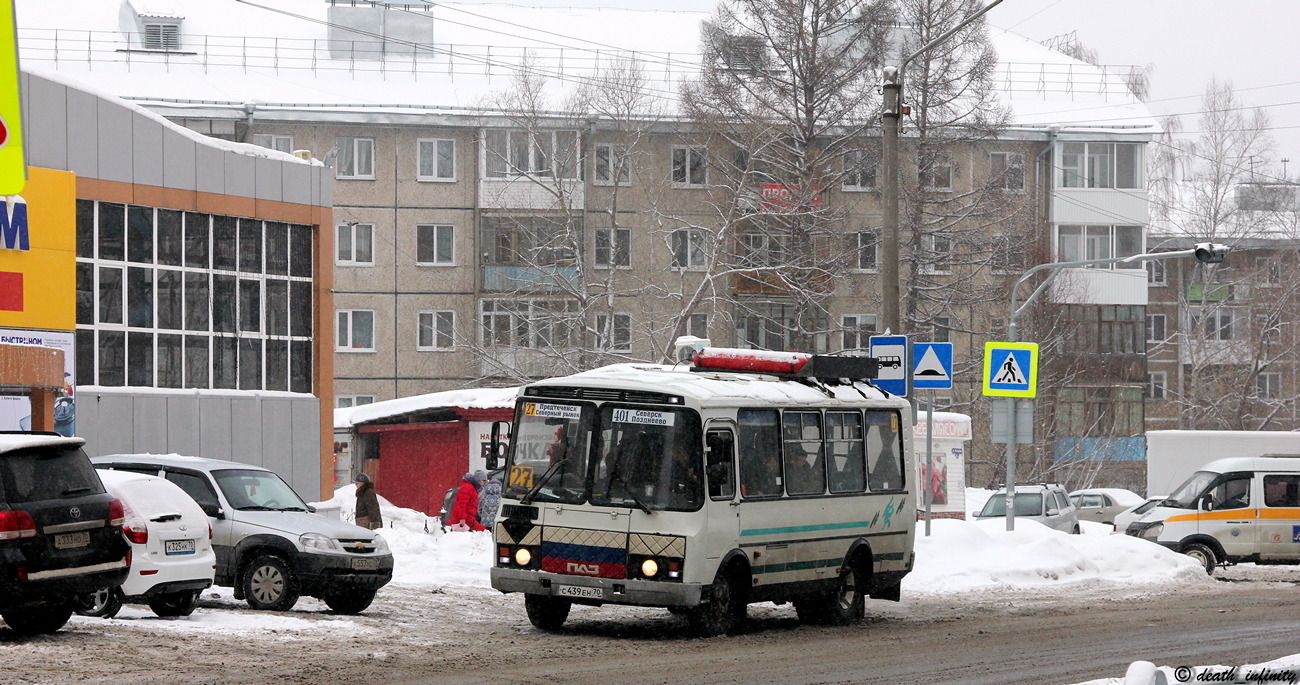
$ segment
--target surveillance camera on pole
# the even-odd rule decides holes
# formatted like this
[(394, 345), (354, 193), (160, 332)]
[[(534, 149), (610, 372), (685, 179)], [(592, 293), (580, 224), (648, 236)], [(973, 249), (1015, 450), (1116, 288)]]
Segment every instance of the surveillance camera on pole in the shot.
[(1231, 248), (1225, 245), (1206, 242), (1196, 244), (1193, 254), (1197, 260), (1203, 263), (1220, 263), (1224, 261), (1225, 257)]

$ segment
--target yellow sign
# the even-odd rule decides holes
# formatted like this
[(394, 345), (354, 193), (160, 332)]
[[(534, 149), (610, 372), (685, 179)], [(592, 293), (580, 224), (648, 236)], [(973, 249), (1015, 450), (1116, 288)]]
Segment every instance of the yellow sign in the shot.
[(0, 328), (55, 330), (74, 330), (76, 323), (76, 221), (75, 174), (34, 167), (23, 196), (0, 197), (0, 295)]
[(533, 467), (515, 465), (511, 467), (508, 477), (508, 487), (527, 489), (532, 489), (534, 480), (534, 471)]
[(23, 191), (27, 178), (27, 172), (22, 135), (15, 14), (12, 0), (0, 0), (0, 195), (16, 195)]
[(1036, 396), (1038, 357), (1039, 352), (1037, 343), (986, 342), (983, 369), (983, 395), (990, 396), (1031, 398)]

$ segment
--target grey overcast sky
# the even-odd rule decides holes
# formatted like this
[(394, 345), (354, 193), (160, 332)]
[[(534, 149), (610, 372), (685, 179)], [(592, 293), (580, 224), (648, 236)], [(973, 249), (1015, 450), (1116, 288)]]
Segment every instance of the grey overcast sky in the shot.
[[(1082, 44), (1097, 51), (1101, 64), (1152, 65), (1150, 109), (1158, 115), (1181, 114), (1184, 130), (1195, 130), (1201, 95), (1211, 78), (1232, 82), (1243, 105), (1262, 107), (1270, 117), (1277, 143), (1276, 158), (1291, 158), (1286, 170), (1291, 179), (1300, 176), (1300, 3), (1296, 0), (1005, 0), (988, 14), (991, 25), (1040, 41), (1075, 30)], [(1276, 163), (1271, 174), (1280, 175), (1281, 165)]]

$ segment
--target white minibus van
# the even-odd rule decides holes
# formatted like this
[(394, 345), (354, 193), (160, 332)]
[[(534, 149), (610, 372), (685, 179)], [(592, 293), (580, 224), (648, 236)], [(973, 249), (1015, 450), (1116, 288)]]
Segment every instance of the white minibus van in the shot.
[(1126, 534), (1150, 540), (1197, 559), (1211, 575), (1216, 565), (1243, 562), (1270, 564), (1300, 564), (1300, 455), (1270, 455), (1261, 457), (1220, 459), (1207, 464), (1195, 473), (1158, 506), (1128, 526)]
[(689, 364), (673, 366), (623, 364), (534, 383), (521, 389), (509, 445), (491, 584), (502, 592), (524, 594), (528, 618), (539, 629), (554, 630), (564, 622), (572, 605), (618, 604), (663, 607), (685, 614), (698, 633), (728, 633), (744, 617), (746, 604), (765, 601), (792, 602), (802, 620), (841, 624), (862, 616), (864, 596), (899, 601), (899, 584), (912, 567), (915, 520), (914, 460), (909, 403), (875, 388), (853, 365), (871, 360), (707, 348)]

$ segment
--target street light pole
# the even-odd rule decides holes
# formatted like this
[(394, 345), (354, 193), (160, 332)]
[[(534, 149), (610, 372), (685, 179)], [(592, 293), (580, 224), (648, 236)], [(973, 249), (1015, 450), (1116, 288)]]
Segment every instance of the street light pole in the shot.
[(942, 43), (1002, 2), (1004, 0), (992, 0), (989, 4), (905, 58), (896, 66), (885, 67), (883, 73), (881, 186), (882, 194), (882, 228), (880, 265), (883, 329), (898, 333), (903, 330), (900, 324), (900, 285), (899, 268), (900, 236), (899, 219), (898, 144), (899, 119), (902, 113), (904, 75), (907, 65), (916, 58)]
[[(1026, 270), (1012, 288), (1010, 313), (1007, 330), (1007, 342), (1018, 342), (1016, 319), (1050, 284), (1063, 269), (1091, 266), (1152, 261), (1191, 256), (1203, 263), (1221, 263), (1231, 248), (1227, 246), (1211, 243), (1201, 243), (1190, 249), (1156, 253), (1147, 253), (1127, 257), (1095, 259), (1041, 264)], [(1014, 530), (1015, 461), (1016, 445), (1016, 398), (1007, 397), (1006, 491), (1005, 500), (1006, 531)], [(1035, 274), (1047, 270), (1052, 271), (1026, 299), (1022, 305), (1017, 306), (1017, 295), (1019, 287)]]

